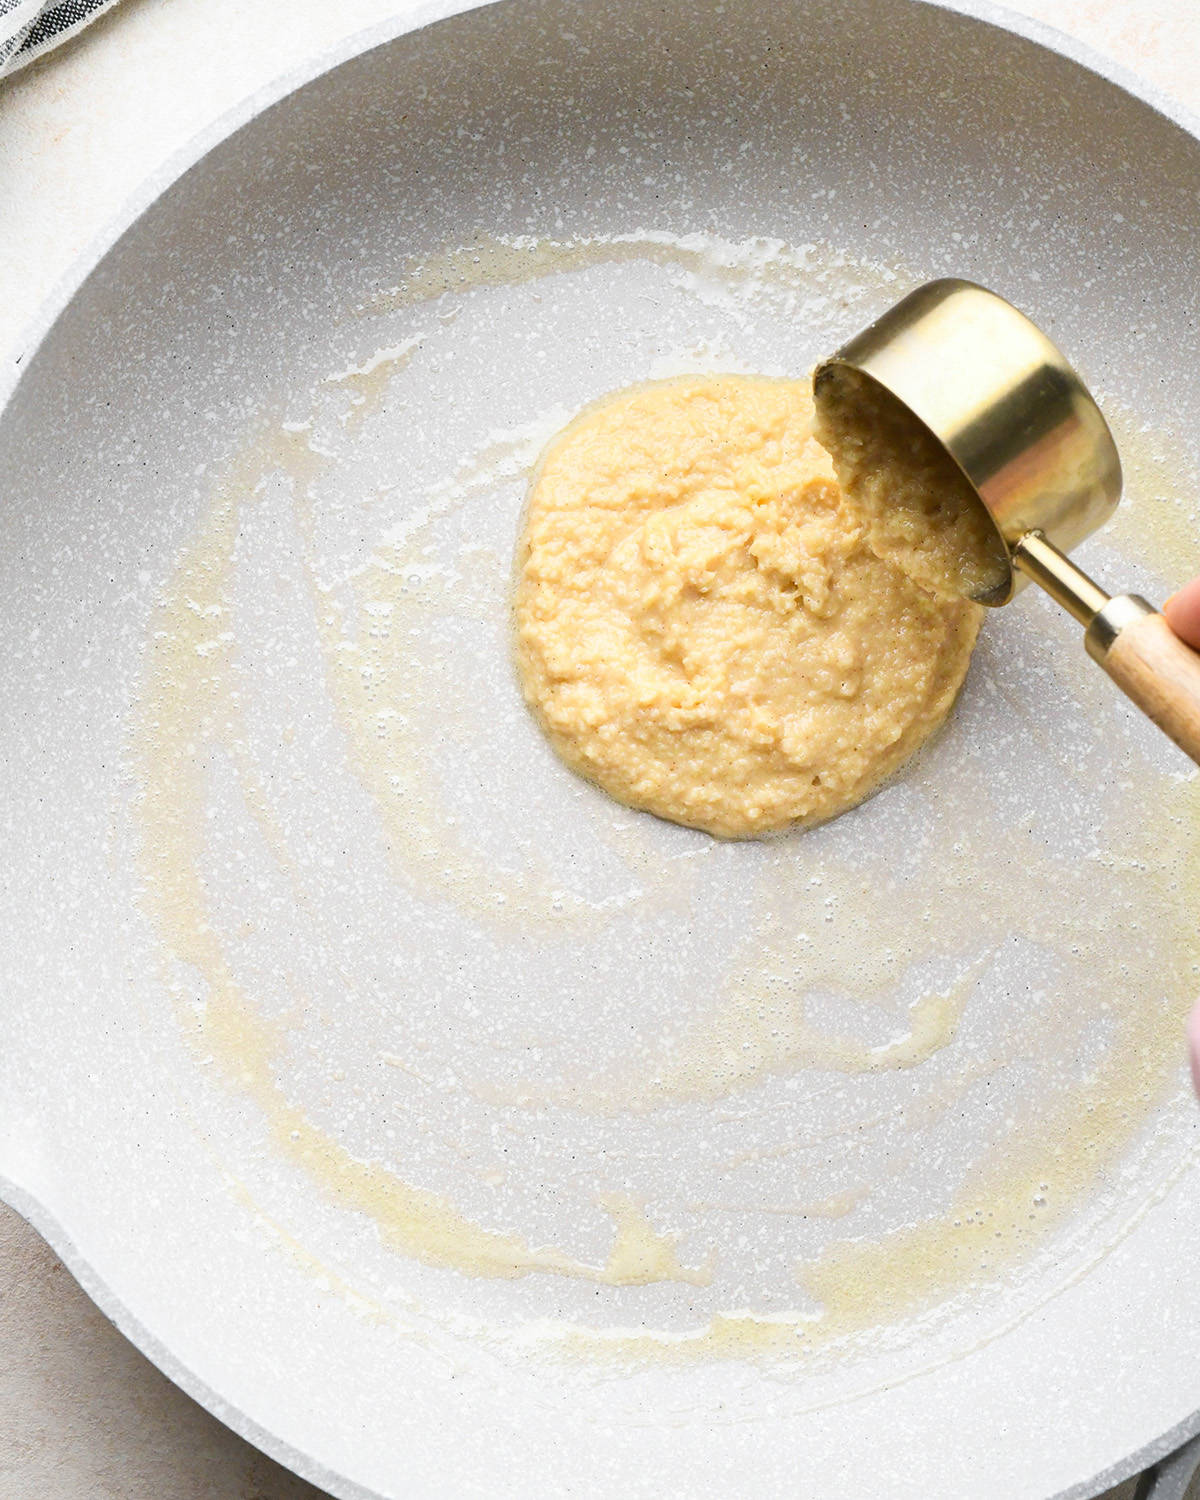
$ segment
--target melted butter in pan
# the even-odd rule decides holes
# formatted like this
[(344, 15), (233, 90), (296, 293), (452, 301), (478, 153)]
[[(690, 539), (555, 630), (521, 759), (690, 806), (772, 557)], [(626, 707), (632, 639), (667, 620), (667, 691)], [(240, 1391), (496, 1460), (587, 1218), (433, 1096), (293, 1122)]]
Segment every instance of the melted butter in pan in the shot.
[[(607, 1254), (595, 1257), (551, 1246), (513, 1222), (486, 1223), (388, 1162), (363, 1158), (297, 1097), (287, 1070), (290, 1022), (261, 1003), (218, 914), (209, 877), (214, 756), (231, 766), (242, 806), (291, 889), (302, 918), (310, 893), (247, 724), (249, 686), (235, 592), (239, 536), (272, 477), (286, 487), (304, 559), (320, 672), (356, 778), (376, 805), (396, 879), (506, 942), (524, 932), (547, 944), (601, 939), (615, 911), (645, 910), (683, 921), (700, 854), (654, 864), (633, 825), (616, 820), (603, 836), (632, 872), (626, 900), (592, 901), (565, 886), (550, 854), (504, 875), (506, 902), (496, 906), (496, 869), (483, 861), (429, 770), (431, 736), (440, 723), (453, 736), (438, 668), (411, 645), (433, 620), (502, 609), (509, 583), (503, 568), (478, 567), (466, 582), (421, 568), (433, 521), (486, 501), (495, 472), (520, 473), (539, 443), (501, 440), (462, 467), (400, 532), (381, 536), (365, 564), (334, 586), (320, 576), (312, 525), (313, 492), (329, 462), (296, 424), (270, 426), (233, 467), (163, 596), (149, 643), (145, 685), (131, 743), (139, 786), (144, 904), (156, 927), (186, 1033), (265, 1122), (274, 1149), (332, 1202), (374, 1222), (388, 1247), (433, 1267), (504, 1281), (540, 1273), (613, 1287), (689, 1286), (706, 1311), (685, 1324), (629, 1328), (556, 1322), (520, 1335), (533, 1346), (621, 1359), (791, 1356), (818, 1341), (877, 1326), (1002, 1279), (1089, 1204), (1182, 1077), (1182, 1019), (1197, 985), (1200, 939), (1182, 916), (1200, 897), (1194, 848), (1198, 816), (1194, 783), (1156, 771), (1130, 751), (1129, 778), (1093, 851), (1056, 851), (1035, 825), (1001, 830), (978, 785), (979, 825), (924, 828), (920, 870), (942, 872), (933, 887), (892, 886), (828, 851), (783, 878), (777, 852), (756, 918), (681, 1026), (621, 1063), (567, 1078), (518, 1077), (507, 1096), (494, 1079), (461, 1078), (472, 1109), (634, 1119), (703, 1107), (722, 1128), (773, 1079), (824, 1090), (831, 1080), (911, 1073), (913, 1129), (975, 1099), (1006, 1071), (1036, 1064), (1038, 1050), (1082, 1061), (948, 1176), (943, 1200), (883, 1230), (861, 1230), (872, 1187), (839, 1188), (821, 1251), (793, 1257), (795, 1305), (726, 1296), (724, 1286), (753, 1287), (753, 1269), (666, 1229), (653, 1197), (607, 1187), (596, 1172), (583, 1192), (614, 1224)], [(935, 1076), (957, 1048), (998, 956), (1014, 938), (1046, 956), (1051, 970), (1088, 979), (1024, 1025)], [(507, 246), (482, 261), (493, 286), (593, 263), (586, 242), (565, 250)], [(1056, 752), (1042, 715), (1013, 700), (984, 660), (975, 677), (1051, 761)], [(1165, 510), (1149, 550), (1181, 578), (1194, 568), (1191, 534)], [(1112, 691), (1086, 662), (1055, 660), (1060, 642), (1047, 643), (1047, 663), (1102, 713)], [(457, 262), (413, 272), (408, 297), (469, 286), (469, 266)], [(949, 977), (915, 991), (898, 1013), (892, 999), (907, 962), (924, 957)], [(820, 995), (846, 993), (858, 1002), (854, 1027), (822, 1014)], [(368, 405), (394, 342), (351, 392)], [(1065, 754), (1056, 769), (1067, 792), (1088, 775)], [(185, 1002), (184, 971), (201, 977), (203, 1003)], [(741, 266), (734, 279), (742, 289), (770, 271)], [(995, 859), (1001, 831), (1009, 862)]]

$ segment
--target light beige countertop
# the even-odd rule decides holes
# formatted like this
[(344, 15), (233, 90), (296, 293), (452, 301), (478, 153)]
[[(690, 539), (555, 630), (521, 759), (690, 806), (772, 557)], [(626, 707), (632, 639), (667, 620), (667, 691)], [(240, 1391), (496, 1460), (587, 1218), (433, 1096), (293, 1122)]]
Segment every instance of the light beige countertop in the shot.
[[(318, 50), (405, 7), (399, 0), (124, 0), (73, 41), (0, 85), (0, 198), (5, 208), (0, 248), (0, 359), (11, 360), (40, 301), (144, 177), (220, 113)], [(12, 1212), (0, 1206), (0, 1494), (7, 1500), (297, 1500), (320, 1493), (244, 1443), (173, 1386), (105, 1320), (39, 1238)], [(1200, 113), (1200, 7), (1195, 0), (1024, 0), (1013, 8), (1071, 34)], [(1110, 1499), (1127, 1500), (1133, 1486), (1125, 1484)]]

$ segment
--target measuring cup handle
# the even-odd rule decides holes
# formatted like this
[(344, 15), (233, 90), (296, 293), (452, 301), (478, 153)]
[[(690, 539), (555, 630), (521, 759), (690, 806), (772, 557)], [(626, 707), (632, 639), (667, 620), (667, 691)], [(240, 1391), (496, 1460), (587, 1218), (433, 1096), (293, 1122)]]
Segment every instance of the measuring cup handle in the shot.
[(1175, 635), (1163, 616), (1138, 596), (1126, 595), (1112, 598), (1093, 619), (1085, 637), (1087, 649), (1124, 693), (1193, 760), (1200, 764), (1200, 656)]

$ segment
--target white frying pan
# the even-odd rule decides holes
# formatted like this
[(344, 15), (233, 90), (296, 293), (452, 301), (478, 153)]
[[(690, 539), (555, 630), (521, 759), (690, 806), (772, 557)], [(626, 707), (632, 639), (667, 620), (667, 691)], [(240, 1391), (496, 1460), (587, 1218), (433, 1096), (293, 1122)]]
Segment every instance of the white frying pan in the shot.
[(1179, 1022), (1197, 985), (1197, 798), (1179, 755), (1110, 694), (1037, 599), (990, 621), (952, 725), (894, 785), (830, 827), (768, 844), (724, 845), (618, 808), (559, 766), (523, 712), (507, 656), (507, 574), (528, 466), (544, 436), (588, 399), (627, 382), (696, 368), (803, 372), (918, 279), (957, 273), (996, 287), (1047, 327), (1104, 402), (1127, 459), (1127, 498), (1117, 523), (1083, 549), (1089, 570), (1155, 597), (1198, 566), (1194, 433), (1200, 416), (1200, 139), (1160, 108), (994, 16), (893, 0), (727, 6), (680, 0), (514, 0), (369, 35), (224, 123), (159, 182), (50, 309), (1, 416), (5, 1046), (0, 1056), (0, 1184), (124, 1331), (186, 1389), (270, 1453), (341, 1496), (819, 1496), (827, 1500), (1090, 1495), (1183, 1442), (1200, 1407), (1200, 1174)]

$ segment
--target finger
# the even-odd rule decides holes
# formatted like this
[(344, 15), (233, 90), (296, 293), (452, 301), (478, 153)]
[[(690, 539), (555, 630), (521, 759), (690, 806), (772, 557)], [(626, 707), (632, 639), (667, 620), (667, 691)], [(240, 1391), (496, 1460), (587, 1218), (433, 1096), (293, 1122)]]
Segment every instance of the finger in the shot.
[(1174, 633), (1193, 647), (1200, 648), (1200, 576), (1186, 584), (1164, 604), (1163, 613)]
[(1196, 1092), (1200, 1096), (1200, 1002), (1197, 1003), (1192, 1010), (1188, 1020), (1187, 1030), (1190, 1053), (1193, 1083)]

